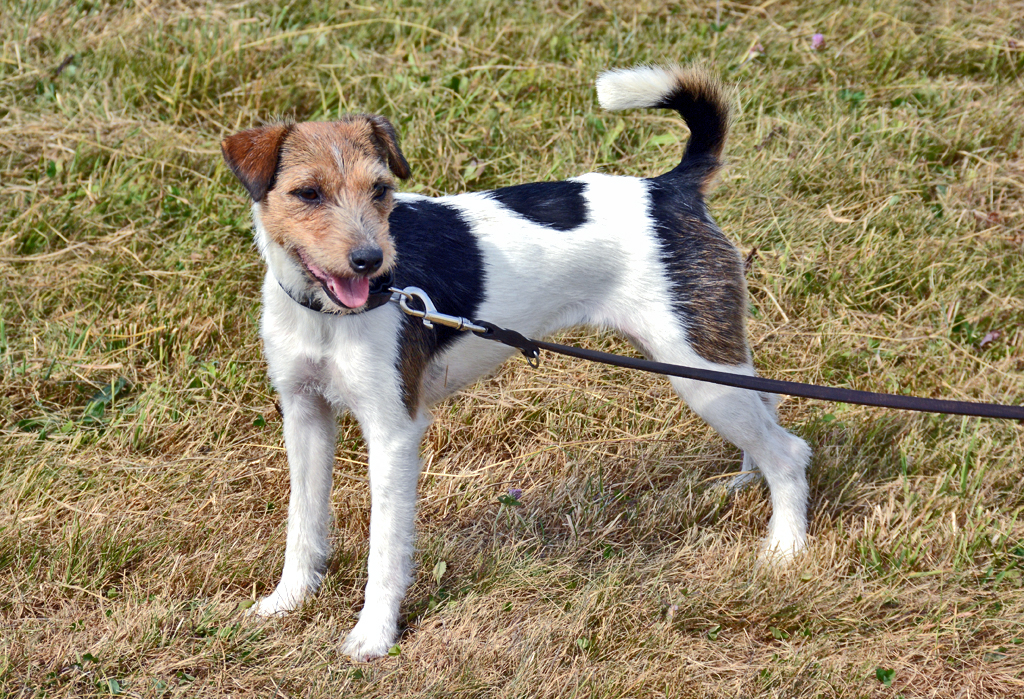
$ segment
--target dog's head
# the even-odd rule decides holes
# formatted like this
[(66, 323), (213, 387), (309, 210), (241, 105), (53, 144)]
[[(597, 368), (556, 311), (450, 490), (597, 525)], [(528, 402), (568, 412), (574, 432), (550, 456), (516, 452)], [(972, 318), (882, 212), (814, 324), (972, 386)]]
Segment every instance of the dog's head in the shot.
[[(262, 236), (263, 251), (277, 279), (294, 291), (309, 297), (321, 292), (329, 302), (343, 309), (358, 309), (367, 302), (370, 279), (386, 272), (394, 265), (396, 254), (389, 233), (388, 218), (394, 206), (394, 176), (404, 179), (410, 176), (409, 166), (400, 149), (396, 131), (384, 117), (373, 115), (356, 115), (335, 122), (268, 125), (242, 132), (224, 139), (221, 150), (228, 165), (253, 198), (258, 237)], [(296, 284), (305, 284), (305, 289), (294, 288)]]

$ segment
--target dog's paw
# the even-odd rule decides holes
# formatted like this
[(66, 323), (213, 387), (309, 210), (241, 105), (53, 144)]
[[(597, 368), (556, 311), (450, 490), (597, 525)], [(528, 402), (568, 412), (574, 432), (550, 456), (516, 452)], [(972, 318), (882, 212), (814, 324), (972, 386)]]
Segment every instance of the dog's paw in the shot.
[(781, 568), (786, 566), (797, 558), (806, 549), (806, 541), (805, 536), (793, 535), (780, 538), (770, 538), (764, 545), (758, 559), (760, 564)]
[(396, 631), (392, 629), (382, 629), (379, 625), (375, 626), (359, 622), (347, 636), (342, 645), (342, 651), (356, 661), (362, 662), (385, 656), (395, 643)]
[(276, 589), (275, 592), (260, 599), (244, 613), (250, 618), (269, 618), (286, 614), (297, 608), (301, 602), (301, 598), (296, 600), (295, 595), (283, 594)]
[(728, 486), (729, 493), (735, 493), (741, 491), (748, 487), (753, 485), (763, 479), (762, 474), (757, 469), (749, 471), (742, 471), (732, 478)]

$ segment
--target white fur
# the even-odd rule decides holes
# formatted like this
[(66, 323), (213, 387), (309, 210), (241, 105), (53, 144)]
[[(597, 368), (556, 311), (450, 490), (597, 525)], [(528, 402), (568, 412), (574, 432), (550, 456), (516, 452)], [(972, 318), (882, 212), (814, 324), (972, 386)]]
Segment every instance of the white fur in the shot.
[[(338, 412), (349, 410), (357, 418), (368, 446), (371, 505), (370, 548), (365, 603), (356, 626), (344, 641), (344, 650), (358, 660), (384, 655), (395, 641), (400, 605), (411, 577), (420, 440), (431, 419), (425, 409), (412, 419), (402, 400), (401, 378), (398, 369), (401, 311), (394, 303), (354, 316), (312, 312), (294, 302), (281, 287), (297, 288), (304, 282), (296, 261), (267, 235), (254, 204), (255, 240), (268, 266), (263, 292), (262, 333), (271, 381), (281, 397), (291, 482), (285, 564), (278, 587), (252, 609), (262, 617), (293, 610), (319, 588), (328, 557), (329, 499)], [(648, 183), (636, 178), (589, 174), (577, 179), (584, 184), (590, 220), (569, 235), (529, 222), (479, 192), (441, 198), (442, 202), (461, 211), (483, 255), (486, 288), (478, 317), (536, 338), (576, 324), (614, 328), (640, 343), (658, 361), (753, 375), (752, 365), (726, 366), (704, 360), (694, 351), (666, 293), (670, 286), (649, 212)], [(805, 545), (807, 488), (804, 472), (811, 452), (804, 442), (778, 426), (773, 407), (755, 392), (674, 378), (670, 382), (683, 399), (724, 437), (744, 450), (744, 470), (759, 469), (771, 489), (773, 513), (763, 555), (772, 560), (790, 558)], [(431, 360), (424, 378), (425, 405), (433, 404), (494, 369), (514, 351), (467, 333)], [(616, 109), (644, 105), (673, 86), (673, 71), (645, 68), (604, 74), (599, 82), (602, 105)], [(409, 201), (418, 197), (406, 194), (397, 197)]]
[(618, 69), (604, 72), (596, 79), (596, 88), (599, 102), (602, 107), (611, 111), (619, 111), (627, 109), (652, 107), (677, 87), (682, 72), (681, 68), (661, 66), (639, 66), (631, 69)]
[[(364, 607), (343, 648), (355, 658), (383, 656), (395, 641), (399, 607), (410, 579), (420, 439), (430, 420), (425, 410), (412, 420), (403, 404), (397, 362), (401, 311), (393, 304), (362, 314), (337, 316), (313, 312), (296, 304), (282, 289), (298, 272), (288, 255), (268, 238), (255, 209), (257, 239), (267, 261), (262, 332), (271, 380), (281, 397), (291, 478), (287, 546), (280, 584), (252, 610), (259, 616), (291, 611), (319, 587), (328, 555), (329, 500), (337, 413), (348, 408), (359, 421), (367, 441), (372, 498), (369, 570)], [(665, 294), (668, 285), (647, 214), (647, 196), (642, 179), (591, 174), (582, 177), (592, 220), (566, 237), (514, 215), (478, 193), (443, 198), (469, 221), (485, 259), (487, 290), (478, 316), (530, 336), (544, 336), (565, 327), (584, 324), (618, 329), (649, 347), (656, 360), (753, 375), (752, 366), (730, 367), (706, 361), (692, 350)], [(774, 513), (764, 551), (769, 557), (787, 558), (805, 546), (807, 488), (803, 473), (810, 454), (807, 445), (778, 426), (773, 412), (754, 392), (672, 378), (672, 384), (684, 399), (728, 440), (744, 449), (747, 469), (757, 465), (771, 487)], [(427, 401), (432, 404), (492, 370), (513, 352), (509, 348), (467, 334), (435, 358), (424, 379)]]

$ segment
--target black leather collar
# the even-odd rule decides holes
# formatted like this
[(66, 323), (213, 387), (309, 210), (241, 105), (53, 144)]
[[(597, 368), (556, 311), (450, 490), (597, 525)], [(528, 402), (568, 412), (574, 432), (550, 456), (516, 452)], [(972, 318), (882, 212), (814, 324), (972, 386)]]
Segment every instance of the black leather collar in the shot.
[(394, 273), (392, 269), (384, 274), (370, 280), (369, 296), (367, 302), (357, 309), (350, 309), (349, 313), (333, 310), (327, 310), (319, 299), (311, 295), (296, 296), (278, 280), (281, 287), (290, 298), (298, 304), (312, 311), (333, 315), (345, 315), (362, 313), (379, 307), (389, 302), (392, 296), (390, 289), (394, 284)]

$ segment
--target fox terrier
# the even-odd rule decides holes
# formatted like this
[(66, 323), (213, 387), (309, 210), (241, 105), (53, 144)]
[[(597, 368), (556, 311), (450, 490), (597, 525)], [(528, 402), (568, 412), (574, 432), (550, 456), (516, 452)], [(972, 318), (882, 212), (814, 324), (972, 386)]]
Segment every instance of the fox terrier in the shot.
[[(255, 242), (266, 263), (261, 330), (270, 378), (280, 398), (291, 486), (283, 573), (276, 589), (251, 609), (263, 617), (293, 611), (320, 586), (329, 556), (330, 496), (338, 412), (348, 409), (358, 421), (368, 446), (372, 505), (365, 603), (342, 648), (356, 660), (384, 656), (396, 640), (400, 605), (411, 578), (420, 441), (430, 421), (430, 406), (497, 368), (515, 350), (444, 327), (427, 327), (389, 302), (391, 286), (423, 288), (441, 312), (491, 322), (536, 338), (578, 325), (615, 329), (653, 360), (754, 376), (745, 328), (747, 297), (742, 258), (708, 213), (703, 196), (718, 169), (728, 127), (728, 104), (718, 83), (703, 69), (649, 66), (603, 73), (596, 82), (599, 103), (606, 109), (661, 108), (676, 110), (691, 133), (679, 165), (658, 177), (641, 178), (591, 173), (564, 181), (533, 183), (438, 198), (396, 192), (395, 179), (411, 175), (394, 127), (380, 115), (353, 115), (331, 123), (272, 124), (232, 135), (222, 142), (223, 158), (251, 196)], [(773, 511), (762, 556), (775, 560), (790, 558), (805, 546), (809, 446), (778, 425), (773, 397), (756, 392), (671, 377), (675, 391), (724, 438), (743, 450), (744, 474), (760, 471), (769, 488)]]

